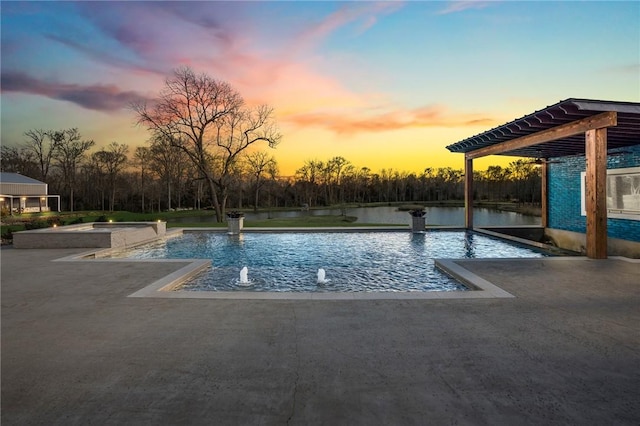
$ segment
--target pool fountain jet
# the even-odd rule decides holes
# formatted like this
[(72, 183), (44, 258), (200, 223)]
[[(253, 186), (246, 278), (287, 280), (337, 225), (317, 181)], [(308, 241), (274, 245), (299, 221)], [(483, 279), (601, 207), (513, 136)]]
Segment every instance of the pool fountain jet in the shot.
[(248, 275), (248, 269), (246, 266), (242, 268), (240, 272), (240, 284), (249, 284)]
[(329, 282), (331, 280), (329, 279), (325, 279), (325, 271), (323, 268), (319, 268), (317, 274), (317, 283), (320, 284), (324, 284)]

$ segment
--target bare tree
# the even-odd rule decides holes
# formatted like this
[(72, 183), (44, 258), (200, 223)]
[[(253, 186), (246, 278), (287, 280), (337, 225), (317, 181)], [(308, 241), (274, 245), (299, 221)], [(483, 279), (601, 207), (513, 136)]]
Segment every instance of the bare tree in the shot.
[(89, 194), (94, 206), (99, 206), (100, 210), (105, 211), (105, 194), (107, 190), (106, 175), (105, 167), (101, 156), (97, 153), (93, 153), (88, 160), (84, 161), (81, 168), (80, 178), (79, 189), (85, 188), (85, 199)]
[(78, 164), (85, 154), (96, 143), (92, 140), (81, 141), (81, 136), (77, 128), (73, 128), (60, 131), (54, 131), (50, 133), (55, 145), (54, 158), (57, 166), (61, 168), (64, 184), (69, 192), (69, 210), (74, 212), (74, 199), (75, 181)]
[(25, 147), (34, 154), (35, 158), (39, 165), (40, 171), (39, 179), (46, 182), (56, 147), (56, 144), (51, 131), (47, 131), (40, 129), (32, 129), (23, 134), (28, 138)]
[(489, 166), (486, 171), (486, 176), (489, 182), (492, 183), (494, 188), (498, 187), (496, 192), (495, 190), (493, 194), (497, 194), (497, 200), (503, 200), (504, 196), (504, 188), (512, 171), (509, 170), (498, 165), (496, 166)]
[(167, 209), (172, 209), (172, 201), (174, 198), (174, 192), (177, 192), (178, 207), (180, 204), (181, 189), (186, 178), (187, 165), (189, 159), (183, 150), (173, 145), (171, 139), (165, 136), (159, 135), (151, 140), (150, 155), (150, 164), (153, 170), (159, 177), (164, 184), (167, 196)]
[(216, 80), (205, 74), (196, 75), (189, 67), (176, 69), (173, 75), (165, 81), (165, 86), (151, 106), (141, 102), (131, 105), (138, 117), (138, 123), (145, 126), (153, 132), (168, 137), (172, 144), (183, 150), (197, 167), (209, 185), (218, 222), (223, 220), (231, 167), (238, 155), (251, 145), (260, 141), (265, 141), (272, 147), (278, 143), (281, 137), (273, 124), (272, 109), (265, 106), (250, 110), (246, 109), (241, 95), (226, 82)]
[(356, 175), (357, 193), (357, 198), (353, 201), (366, 202), (371, 201), (371, 194), (369, 190), (368, 190), (371, 178), (371, 169), (367, 167), (362, 167)]
[(115, 205), (116, 183), (117, 176), (122, 170), (127, 161), (128, 146), (125, 144), (120, 144), (116, 142), (112, 142), (107, 148), (96, 152), (93, 155), (100, 166), (100, 168), (105, 171), (108, 178), (110, 192), (109, 201), (109, 211), (113, 211)]
[(252, 177), (254, 186), (254, 211), (257, 211), (259, 203), (259, 198), (260, 190), (266, 181), (265, 178), (271, 175), (277, 174), (277, 163), (274, 157), (268, 155), (266, 152), (259, 151), (246, 155), (246, 161), (248, 170)]
[(303, 198), (304, 202), (308, 207), (316, 205), (318, 201), (318, 188), (321, 183), (322, 171), (324, 167), (324, 162), (317, 160), (307, 160), (301, 168), (297, 170), (295, 176), (296, 180), (302, 184), (304, 193)]
[[(340, 194), (336, 199), (332, 195), (329, 200), (329, 203), (332, 204), (337, 201), (341, 203), (344, 202), (344, 190), (341, 188), (343, 176), (346, 171), (351, 171), (352, 166), (350, 162), (343, 157), (339, 156), (336, 156), (327, 161), (326, 166), (329, 176), (327, 183), (331, 188), (335, 187)], [(329, 192), (333, 194), (333, 190)]]
[(144, 214), (145, 210), (145, 186), (147, 174), (149, 168), (150, 154), (150, 149), (147, 147), (140, 146), (135, 149), (133, 161), (135, 165), (140, 167), (141, 199), (141, 210)]
[(541, 173), (538, 167), (529, 161), (519, 159), (509, 163), (509, 167), (510, 173), (509, 177), (511, 182), (513, 182), (515, 187), (514, 192), (515, 196), (519, 203), (530, 202), (534, 202), (535, 194), (540, 192), (540, 185), (539, 185)]
[(0, 161), (0, 170), (4, 172), (20, 173), (26, 176), (36, 176), (38, 167), (33, 152), (25, 147), (17, 147), (5, 145), (0, 146), (0, 156), (2, 161)]

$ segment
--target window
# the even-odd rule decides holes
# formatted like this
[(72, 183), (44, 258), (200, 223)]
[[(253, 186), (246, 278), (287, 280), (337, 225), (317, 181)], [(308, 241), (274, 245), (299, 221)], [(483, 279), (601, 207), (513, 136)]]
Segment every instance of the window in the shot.
[[(635, 167), (631, 168), (608, 169), (606, 182), (607, 206), (607, 218), (618, 218), (634, 220), (640, 220), (640, 167)], [(586, 180), (586, 172), (581, 172), (581, 215), (586, 216), (586, 200), (585, 196)]]

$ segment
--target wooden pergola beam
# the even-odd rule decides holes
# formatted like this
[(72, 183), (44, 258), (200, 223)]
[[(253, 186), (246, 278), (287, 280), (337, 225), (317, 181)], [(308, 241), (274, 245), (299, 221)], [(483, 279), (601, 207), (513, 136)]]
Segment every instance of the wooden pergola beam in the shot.
[(465, 227), (468, 229), (473, 229), (473, 163), (473, 159), (466, 159), (465, 163)]
[(607, 128), (588, 130), (585, 137), (586, 159), (586, 187), (585, 202), (587, 222), (586, 227), (586, 256), (593, 259), (607, 259), (607, 213), (606, 202)]
[(549, 209), (548, 202), (548, 164), (544, 161), (541, 166), (541, 225), (544, 229), (548, 227), (548, 213)]
[(503, 153), (536, 145), (584, 133), (590, 130), (599, 129), (617, 125), (617, 112), (605, 112), (593, 116), (561, 125), (526, 136), (471, 151), (465, 154), (465, 159), (471, 159)]

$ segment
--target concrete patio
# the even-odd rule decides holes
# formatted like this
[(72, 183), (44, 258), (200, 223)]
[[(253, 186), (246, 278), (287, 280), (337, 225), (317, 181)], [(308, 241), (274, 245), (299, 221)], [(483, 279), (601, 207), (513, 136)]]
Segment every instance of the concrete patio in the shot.
[(514, 424), (637, 425), (640, 421), (640, 264), (620, 260), (552, 259), (459, 261), (466, 268), (512, 294), (516, 298), (428, 300), (242, 300), (131, 298), (127, 296), (183, 266), (186, 262), (53, 262), (83, 249), (1, 249), (2, 313), (2, 384), (1, 419), (3, 425), (168, 424), (260, 424), (264, 425), (363, 424), (439, 424), (478, 425)]

